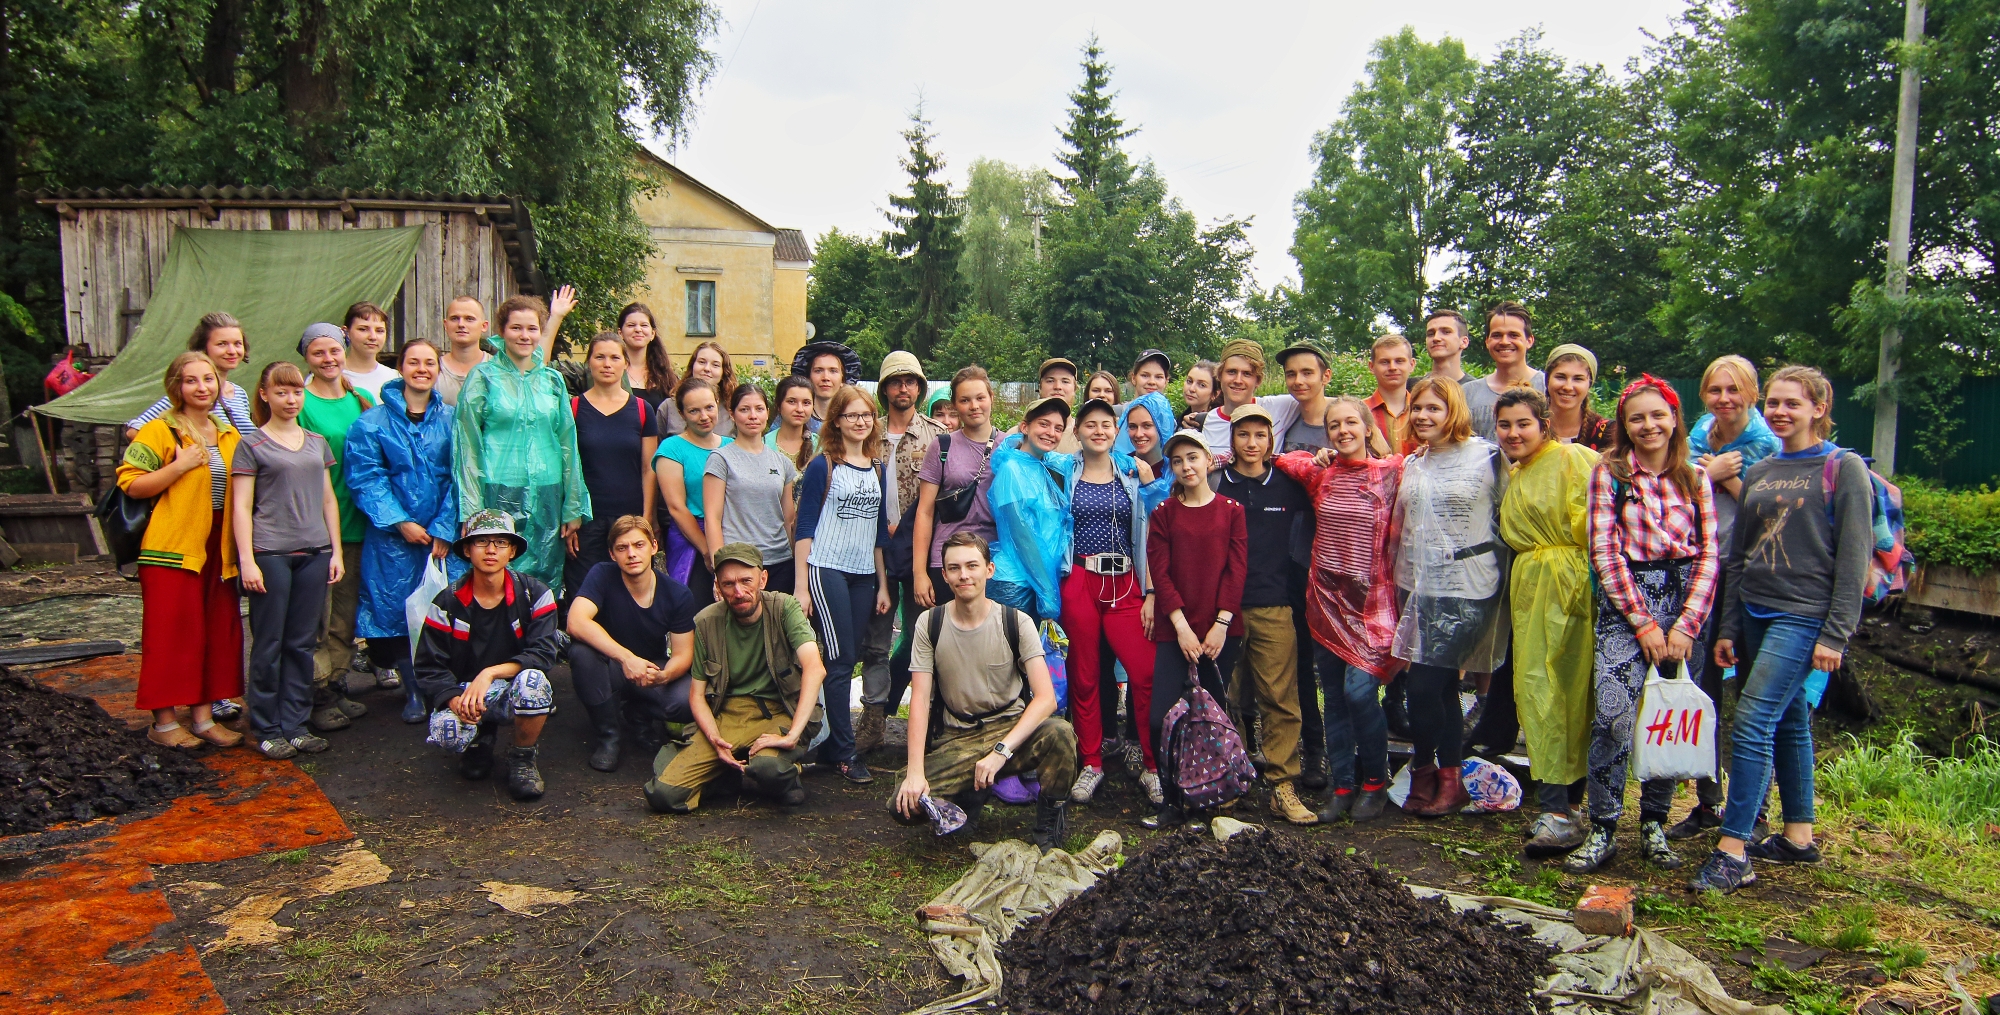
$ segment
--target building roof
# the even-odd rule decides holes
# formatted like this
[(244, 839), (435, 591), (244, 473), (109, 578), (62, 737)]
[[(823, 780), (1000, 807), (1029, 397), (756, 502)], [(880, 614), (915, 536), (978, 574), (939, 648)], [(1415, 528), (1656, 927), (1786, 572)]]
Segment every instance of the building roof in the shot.
[(774, 253), (774, 260), (782, 262), (809, 262), (812, 258), (811, 248), (802, 231), (797, 229), (777, 229)]
[(337, 209), (352, 223), (361, 210), (431, 209), (470, 212), (493, 223), (513, 268), (518, 290), (528, 295), (546, 292), (548, 288), (536, 262), (536, 244), (531, 216), (520, 199), (505, 194), (444, 194), (407, 190), (359, 190), (343, 188), (294, 188), (225, 186), (167, 187), (149, 185), (138, 187), (38, 190), (32, 197), (38, 205), (64, 218), (73, 218), (78, 208), (198, 207), (212, 222), (223, 208), (304, 208)]

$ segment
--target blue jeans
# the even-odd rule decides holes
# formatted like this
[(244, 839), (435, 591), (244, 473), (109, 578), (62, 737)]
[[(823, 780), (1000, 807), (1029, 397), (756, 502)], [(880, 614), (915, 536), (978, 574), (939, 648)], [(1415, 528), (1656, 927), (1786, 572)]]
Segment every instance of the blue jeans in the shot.
[(1743, 677), (1741, 695), (1736, 707), (1722, 835), (1747, 841), (1775, 776), (1785, 823), (1814, 821), (1814, 754), (1811, 729), (1812, 712), (1802, 690), (1812, 668), (1811, 656), (1824, 621), (1788, 615), (1758, 619), (1746, 610), (1742, 619), (1742, 636), (1736, 644), (1737, 670)]
[[(1366, 781), (1386, 781), (1388, 768), (1386, 719), (1380, 700), (1381, 681), (1359, 667), (1352, 666), (1322, 645), (1314, 644), (1314, 661), (1326, 693), (1323, 720), (1330, 785), (1337, 789), (1351, 789)], [(1337, 685), (1334, 679), (1336, 674), (1343, 676)]]
[(826, 660), (827, 673), (824, 683), (828, 737), (820, 750), (819, 761), (843, 764), (855, 759), (851, 704), (853, 672), (859, 662), (876, 602), (877, 579), (875, 574), (856, 574), (809, 565), (807, 579), (822, 650)]

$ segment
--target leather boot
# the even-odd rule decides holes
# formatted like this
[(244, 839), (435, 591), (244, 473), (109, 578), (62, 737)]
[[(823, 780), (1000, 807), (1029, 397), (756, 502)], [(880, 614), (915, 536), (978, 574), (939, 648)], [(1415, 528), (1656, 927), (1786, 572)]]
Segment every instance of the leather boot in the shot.
[(1417, 766), (1413, 769), (1409, 793), (1402, 806), (1404, 813), (1415, 814), (1428, 806), (1438, 789), (1438, 769), (1435, 765), (1426, 764)]
[(1415, 812), (1420, 818), (1440, 817), (1456, 813), (1471, 802), (1471, 798), (1464, 785), (1457, 768), (1441, 768), (1435, 769), (1435, 791), (1429, 803)]
[(884, 705), (864, 703), (863, 713), (854, 731), (855, 742), (854, 749), (857, 757), (873, 751), (880, 747), (884, 736), (886, 717), (886, 710)]
[(1068, 801), (1064, 799), (1051, 800), (1043, 798), (1037, 800), (1037, 810), (1036, 823), (1033, 829), (1032, 838), (1037, 847), (1044, 853), (1062, 847), (1067, 837), (1066, 808)]
[(511, 747), (509, 754), (509, 790), (514, 799), (521, 801), (530, 801), (541, 798), (545, 790), (544, 781), (538, 769), (538, 748), (533, 746), (525, 747)]
[(483, 780), (489, 777), (492, 769), (494, 748), (497, 740), (497, 725), (490, 723), (480, 723), (474, 739), (462, 755), (460, 768), (462, 776), (469, 780)]
[(597, 741), (587, 763), (592, 769), (602, 772), (615, 772), (620, 761), (622, 738), (620, 711), (614, 698), (598, 704), (584, 703)]

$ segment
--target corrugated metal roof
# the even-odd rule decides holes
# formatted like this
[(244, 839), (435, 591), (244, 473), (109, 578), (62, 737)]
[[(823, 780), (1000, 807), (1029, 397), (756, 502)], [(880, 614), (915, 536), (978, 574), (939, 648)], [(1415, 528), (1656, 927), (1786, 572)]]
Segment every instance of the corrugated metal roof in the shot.
[(776, 240), (774, 250), (774, 260), (782, 262), (809, 262), (812, 258), (812, 251), (801, 229), (776, 229)]

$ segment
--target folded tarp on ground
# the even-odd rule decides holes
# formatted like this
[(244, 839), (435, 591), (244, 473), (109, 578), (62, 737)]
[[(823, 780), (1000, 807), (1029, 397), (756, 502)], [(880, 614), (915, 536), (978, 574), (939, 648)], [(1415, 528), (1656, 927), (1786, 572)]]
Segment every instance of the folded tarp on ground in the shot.
[(348, 305), (366, 300), (388, 307), (414, 260), (423, 227), (379, 229), (250, 231), (214, 229), (176, 229), (163, 270), (136, 333), (109, 366), (81, 387), (36, 409), (46, 415), (86, 423), (123, 424), (163, 395), (162, 376), (174, 357), (181, 353), (200, 318), (209, 312), (226, 311), (243, 323), (247, 347), (246, 361), (231, 374), (231, 380), (249, 389), (267, 364), (280, 359), (300, 360), (295, 346), (306, 325), (322, 320), (338, 324)]

